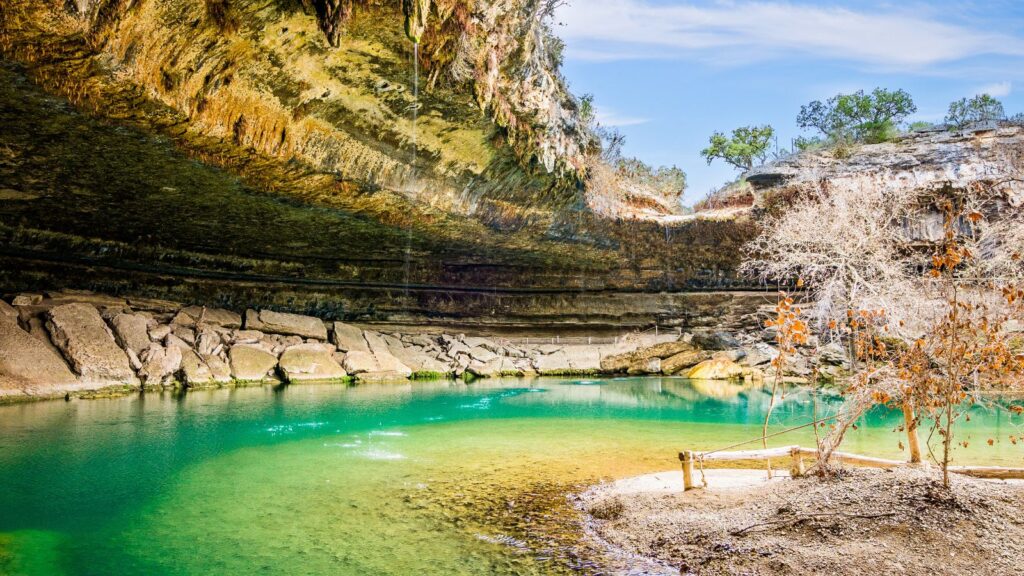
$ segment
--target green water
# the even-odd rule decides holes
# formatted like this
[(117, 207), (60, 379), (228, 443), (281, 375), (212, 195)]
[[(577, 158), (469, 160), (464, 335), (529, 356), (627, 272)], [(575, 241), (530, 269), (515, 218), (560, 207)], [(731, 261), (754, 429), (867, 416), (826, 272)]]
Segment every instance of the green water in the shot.
[[(723, 383), (695, 383), (666, 377), (607, 380), (509, 379), (466, 384), (447, 382), (345, 387), (315, 386), (222, 390), (104, 400), (39, 403), (0, 407), (0, 574), (135, 575), (288, 574), (539, 574), (599, 571), (602, 560), (580, 533), (578, 516), (565, 495), (589, 482), (676, 468), (679, 448), (711, 449), (758, 436), (767, 401), (764, 390)], [(1022, 418), (976, 409), (957, 437), (971, 444), (956, 453), (958, 461), (1024, 466), (1024, 449), (1007, 440), (1022, 427)], [(900, 457), (898, 415), (880, 411), (868, 415), (843, 448), (879, 456)], [(774, 430), (808, 421), (813, 409), (808, 394), (793, 390), (775, 411)], [(776, 444), (810, 443), (812, 433), (807, 430), (778, 438)]]

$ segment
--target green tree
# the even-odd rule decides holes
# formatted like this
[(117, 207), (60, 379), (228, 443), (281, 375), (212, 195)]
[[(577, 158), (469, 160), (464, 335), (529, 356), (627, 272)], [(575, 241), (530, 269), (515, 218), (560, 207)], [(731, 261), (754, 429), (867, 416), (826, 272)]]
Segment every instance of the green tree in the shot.
[(769, 145), (774, 135), (774, 129), (769, 125), (761, 126), (747, 126), (734, 129), (730, 137), (720, 132), (716, 132), (709, 138), (709, 146), (701, 151), (701, 156), (705, 158), (710, 165), (714, 159), (720, 159), (742, 171), (750, 170), (757, 164), (763, 163), (767, 157)]
[(814, 129), (833, 142), (863, 142), (874, 143), (886, 141), (891, 138), (898, 124), (918, 110), (912, 98), (906, 91), (877, 88), (868, 94), (861, 90), (851, 94), (839, 94), (823, 102), (816, 100), (802, 107), (797, 118), (797, 125), (803, 129)]
[(1005, 113), (1001, 102), (988, 94), (981, 94), (969, 99), (965, 98), (952, 102), (949, 107), (945, 122), (953, 128), (963, 128), (973, 124), (1004, 119)]

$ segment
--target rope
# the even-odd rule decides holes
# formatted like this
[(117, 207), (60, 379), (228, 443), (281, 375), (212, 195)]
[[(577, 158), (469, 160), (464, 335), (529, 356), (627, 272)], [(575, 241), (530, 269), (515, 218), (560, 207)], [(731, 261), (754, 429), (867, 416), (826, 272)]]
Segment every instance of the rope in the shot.
[(705, 488), (708, 486), (703, 465), (704, 457), (714, 453), (727, 451), (737, 447), (746, 445), (754, 442), (761, 441), (811, 426), (815, 426), (826, 421), (837, 419), (838, 414), (816, 420), (794, 427), (728, 446), (709, 451), (699, 453), (698, 462), (702, 483)]
[(810, 422), (791, 428), (763, 436), (757, 437), (747, 441), (742, 442), (725, 447), (700, 453), (701, 457), (712, 454), (729, 450), (741, 446), (755, 442), (764, 440), (788, 433), (837, 418), (839, 415), (833, 415)]

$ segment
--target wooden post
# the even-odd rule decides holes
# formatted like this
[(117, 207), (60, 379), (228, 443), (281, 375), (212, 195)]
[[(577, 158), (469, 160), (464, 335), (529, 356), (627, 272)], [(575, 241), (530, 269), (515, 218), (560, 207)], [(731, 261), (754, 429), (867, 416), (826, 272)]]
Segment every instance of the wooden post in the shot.
[(922, 463), (918, 433), (913, 410), (908, 400), (903, 403), (903, 410), (905, 422), (905, 426), (908, 438), (908, 445), (910, 452), (910, 463)]
[(692, 490), (695, 487), (693, 481), (693, 451), (684, 451), (681, 455), (684, 486), (684, 491)]
[(795, 478), (805, 475), (805, 465), (804, 465), (802, 449), (799, 447), (793, 447), (790, 452), (793, 460), (792, 467), (790, 471), (791, 477)]

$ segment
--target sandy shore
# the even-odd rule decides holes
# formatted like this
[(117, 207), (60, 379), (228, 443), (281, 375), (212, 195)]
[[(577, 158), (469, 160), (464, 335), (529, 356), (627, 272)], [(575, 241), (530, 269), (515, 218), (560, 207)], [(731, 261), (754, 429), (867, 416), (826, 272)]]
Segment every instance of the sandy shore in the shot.
[(811, 477), (792, 479), (782, 472), (769, 482), (763, 470), (706, 470), (707, 488), (683, 493), (681, 471), (660, 472), (599, 485), (580, 495), (580, 506), (588, 515), (589, 534), (619, 558), (623, 573), (664, 574), (893, 574), (1017, 574), (1024, 555), (1024, 482), (989, 481), (955, 475), (950, 490), (940, 487), (938, 470), (903, 468), (893, 470), (849, 469), (830, 479)]

